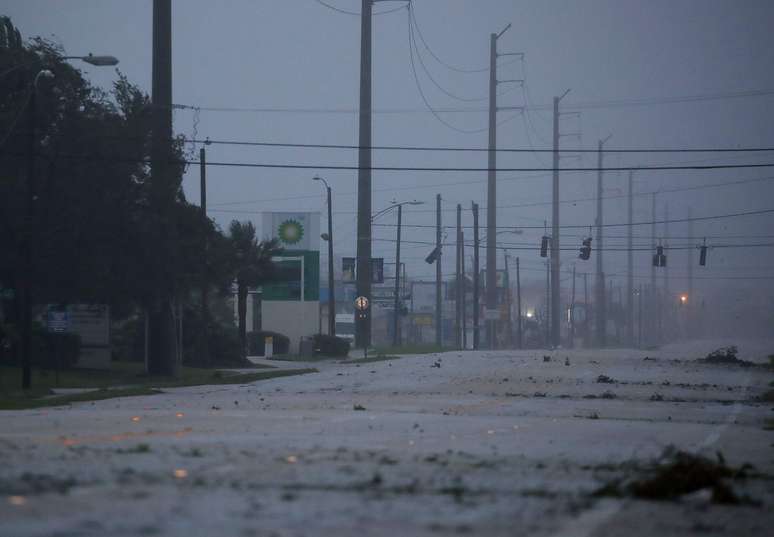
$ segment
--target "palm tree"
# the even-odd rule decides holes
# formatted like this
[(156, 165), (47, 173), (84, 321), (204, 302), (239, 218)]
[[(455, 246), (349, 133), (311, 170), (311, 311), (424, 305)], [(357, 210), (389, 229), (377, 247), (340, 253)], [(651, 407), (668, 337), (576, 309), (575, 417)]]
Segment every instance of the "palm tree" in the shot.
[(255, 228), (251, 222), (240, 222), (235, 220), (231, 222), (229, 229), (229, 239), (233, 247), (234, 263), (234, 274), (237, 285), (237, 299), (238, 325), (241, 347), (243, 356), (247, 356), (246, 325), (246, 311), (248, 291), (250, 287), (257, 287), (271, 278), (274, 270), (273, 257), (281, 253), (278, 238), (258, 242)]

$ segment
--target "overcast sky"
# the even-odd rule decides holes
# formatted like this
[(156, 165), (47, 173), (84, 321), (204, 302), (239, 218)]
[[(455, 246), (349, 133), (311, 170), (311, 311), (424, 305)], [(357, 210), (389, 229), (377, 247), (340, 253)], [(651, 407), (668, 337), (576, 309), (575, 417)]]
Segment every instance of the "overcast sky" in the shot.
[[(774, 147), (774, 3), (769, 0), (533, 0), (413, 0), (417, 27), (436, 56), (459, 70), (477, 70), (488, 65), (489, 35), (513, 24), (499, 41), (500, 52), (524, 52), (524, 62), (501, 57), (498, 79), (525, 79), (526, 85), (501, 84), (499, 106), (528, 106), (527, 113), (499, 111), (498, 143), (501, 148), (552, 147), (551, 98), (570, 89), (561, 110), (580, 114), (561, 117), (562, 167), (596, 166), (596, 154), (573, 158), (575, 148), (596, 149), (598, 139), (613, 134), (607, 148)], [(203, 108), (199, 113), (183, 109), (174, 113), (175, 133), (217, 140), (357, 144), (360, 17), (337, 12), (313, 0), (173, 0), (173, 102)], [(70, 54), (111, 54), (120, 58), (120, 71), (150, 93), (152, 0), (3, 0), (0, 13), (9, 15), (25, 37), (42, 36), (59, 43)], [(487, 134), (452, 131), (428, 112), (418, 92), (410, 61), (408, 9), (373, 17), (373, 143), (387, 145), (486, 147)], [(231, 219), (252, 219), (259, 227), (262, 210), (325, 210), (322, 185), (311, 180), (315, 170), (210, 168), (208, 173), (210, 215), (225, 229)], [(772, 168), (635, 173), (636, 193), (733, 182), (738, 184), (659, 195), (659, 219), (668, 198), (671, 218), (713, 215), (774, 208), (774, 180), (738, 181), (774, 176)], [(405, 240), (434, 241), (433, 229), (409, 227), (434, 223), (435, 193), (443, 194), (444, 224), (454, 224), (456, 203), (464, 204), (463, 224), (471, 225), (470, 200), (486, 206), (485, 173), (375, 172), (373, 176), (374, 212), (392, 201), (421, 200), (427, 205), (405, 208)], [(550, 216), (550, 205), (509, 206), (549, 202), (552, 189), (549, 171), (499, 173), (498, 226), (541, 226)], [(208, 148), (209, 161), (356, 165), (357, 151), (261, 148), (213, 145)], [(707, 268), (696, 268), (696, 276), (717, 278), (772, 275), (774, 248), (712, 250)], [(694, 223), (695, 236), (744, 235), (708, 239), (708, 244), (774, 243), (774, 214)], [(338, 255), (354, 255), (356, 171), (324, 171), (334, 191), (335, 247)], [(419, 82), (432, 108), (452, 110), (439, 115), (461, 131), (487, 128), (486, 101), (458, 101), (437, 90), (414, 55)], [(432, 77), (448, 92), (468, 100), (487, 97), (488, 73), (452, 71), (435, 60), (419, 40), (417, 50)], [(486, 167), (486, 153), (412, 153), (375, 151), (374, 165), (398, 165)], [(773, 154), (607, 155), (606, 166), (691, 162), (714, 163), (772, 162)], [(562, 173), (562, 199), (594, 197), (596, 173)], [(434, 270), (422, 260), (432, 247), (406, 243), (402, 253), (410, 276), (431, 278)], [(562, 205), (561, 224), (593, 225), (595, 203), (582, 201)], [(501, 154), (498, 167), (550, 167), (550, 154)], [(374, 255), (394, 260), (394, 227), (374, 227)], [(522, 259), (523, 281), (543, 279), (538, 251), (513, 250)], [(94, 84), (108, 88), (116, 78), (114, 69), (78, 65)], [(626, 222), (625, 198), (605, 201), (606, 223)], [(542, 229), (524, 229), (522, 235), (500, 235), (502, 243), (538, 245)], [(676, 289), (683, 285), (688, 253), (681, 251), (670, 258)], [(626, 173), (607, 173), (607, 197), (625, 193)], [(199, 200), (198, 167), (191, 167), (185, 179), (185, 193), (193, 203)], [(635, 221), (650, 221), (650, 196), (635, 197)], [(594, 271), (594, 261), (582, 262), (570, 251), (562, 253), (565, 271), (575, 262), (579, 272)], [(606, 257), (607, 273), (620, 273), (625, 267), (625, 253), (610, 253)], [(606, 229), (608, 246), (625, 246), (626, 227)], [(636, 274), (648, 276), (650, 252), (636, 252)], [(562, 247), (579, 246), (583, 229), (563, 232)], [(325, 0), (339, 9), (359, 12), (360, 0)], [(649, 245), (650, 226), (635, 227), (635, 245)], [(377, 2), (375, 12), (391, 11), (407, 2)], [(686, 237), (687, 224), (672, 224), (671, 235)], [(444, 272), (453, 271), (453, 255), (445, 255)], [(259, 111), (206, 110), (226, 107), (263, 109)], [(395, 224), (394, 212), (379, 219), (378, 223)], [(734, 280), (715, 279), (704, 284), (739, 284)], [(760, 92), (764, 95), (730, 97), (738, 92)]]

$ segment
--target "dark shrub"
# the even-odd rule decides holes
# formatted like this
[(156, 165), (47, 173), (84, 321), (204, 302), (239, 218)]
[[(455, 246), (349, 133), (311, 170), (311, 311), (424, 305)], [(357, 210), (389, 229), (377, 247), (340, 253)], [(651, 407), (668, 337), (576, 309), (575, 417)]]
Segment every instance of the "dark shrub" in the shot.
[(81, 339), (79, 335), (65, 332), (59, 333), (49, 332), (38, 326), (34, 326), (32, 333), (32, 365), (47, 369), (66, 369), (71, 367), (77, 362), (80, 351)]
[(333, 357), (346, 357), (350, 349), (350, 342), (346, 339), (325, 334), (316, 334), (313, 336), (314, 340), (314, 346), (316, 354)]
[(261, 356), (265, 355), (265, 339), (268, 335), (273, 337), (273, 354), (287, 354), (289, 350), (290, 341), (288, 337), (280, 333), (269, 331), (258, 331), (254, 332), (248, 332), (246, 336), (247, 340), (248, 354), (252, 356)]

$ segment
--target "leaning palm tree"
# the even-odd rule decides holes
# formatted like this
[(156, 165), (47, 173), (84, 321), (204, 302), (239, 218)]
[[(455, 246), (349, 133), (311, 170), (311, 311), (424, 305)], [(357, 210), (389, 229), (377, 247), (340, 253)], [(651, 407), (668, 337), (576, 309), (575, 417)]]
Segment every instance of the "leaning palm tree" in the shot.
[(239, 337), (243, 356), (247, 356), (246, 325), (246, 311), (248, 291), (250, 287), (257, 287), (271, 278), (274, 270), (273, 257), (282, 252), (277, 239), (266, 240), (258, 242), (255, 228), (251, 222), (240, 222), (235, 220), (231, 222), (229, 229), (229, 239), (232, 245), (234, 258), (234, 275), (237, 286), (237, 305)]

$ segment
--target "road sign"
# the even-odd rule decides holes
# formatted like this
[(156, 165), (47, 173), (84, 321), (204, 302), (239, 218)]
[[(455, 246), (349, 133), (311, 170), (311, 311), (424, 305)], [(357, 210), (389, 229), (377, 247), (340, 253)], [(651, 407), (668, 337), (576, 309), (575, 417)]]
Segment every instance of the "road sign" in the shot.
[(364, 311), (368, 308), (369, 304), (368, 298), (364, 296), (360, 296), (355, 299), (354, 305), (355, 303), (355, 308), (359, 310), (360, 311)]
[(484, 312), (484, 316), (485, 320), (499, 320), (501, 315), (501, 313), (499, 309), (485, 309)]
[(47, 313), (47, 327), (48, 331), (58, 333), (67, 331), (69, 327), (69, 316), (67, 310), (59, 310), (49, 309)]

